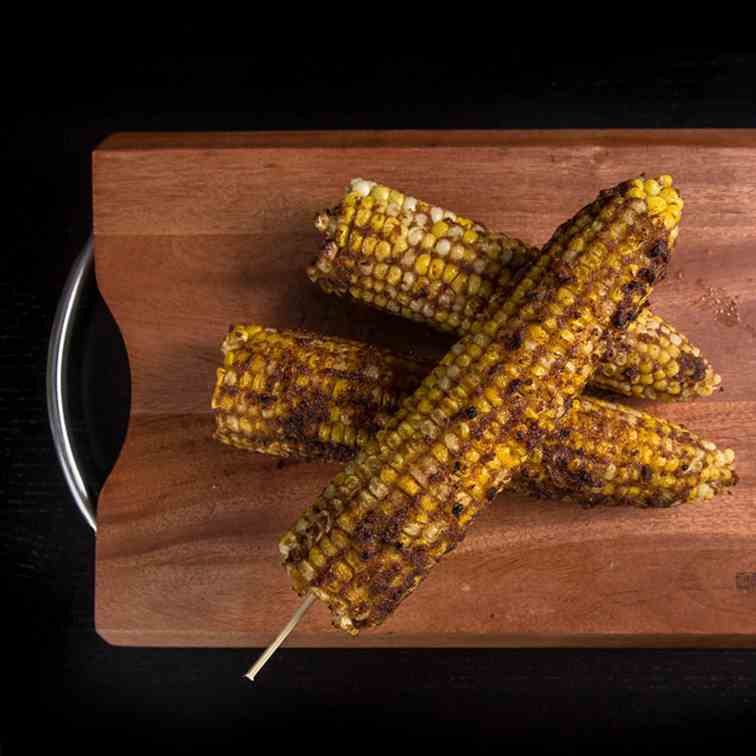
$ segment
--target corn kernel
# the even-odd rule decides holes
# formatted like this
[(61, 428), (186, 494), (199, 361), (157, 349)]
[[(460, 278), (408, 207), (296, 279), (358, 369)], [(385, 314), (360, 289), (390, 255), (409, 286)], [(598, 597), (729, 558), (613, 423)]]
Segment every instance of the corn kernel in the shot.
[(464, 290), (467, 284), (467, 276), (463, 273), (459, 273), (454, 279), (451, 284), (451, 287), (457, 294), (461, 294)]
[(377, 201), (382, 202), (386, 202), (389, 197), (389, 189), (386, 187), (381, 185), (377, 185), (373, 187), (371, 194)]
[(363, 207), (356, 212), (354, 220), (354, 225), (359, 227), (363, 227), (369, 223), (372, 213), (370, 209)]
[(667, 203), (672, 204), (679, 204), (681, 200), (677, 192), (672, 188), (667, 186), (661, 190), (660, 195)]
[(649, 196), (646, 201), (649, 215), (654, 216), (660, 214), (666, 209), (667, 205), (666, 201), (661, 196)]
[(441, 257), (445, 257), (449, 254), (451, 247), (451, 242), (447, 239), (440, 239), (435, 246), (435, 252)]
[(445, 265), (444, 260), (437, 258), (433, 258), (429, 268), (428, 275), (431, 280), (437, 280), (441, 278), (444, 271)]
[(565, 287), (560, 287), (557, 292), (556, 297), (559, 302), (565, 306), (570, 306), (574, 304), (575, 300), (570, 290)]
[(427, 274), (430, 265), (431, 259), (429, 254), (423, 254), (418, 257), (415, 263), (415, 269), (417, 273), (423, 276)]
[(375, 246), (375, 257), (379, 260), (384, 260), (391, 256), (391, 246), (388, 242), (384, 241), (380, 241)]
[(412, 247), (419, 245), (425, 235), (423, 230), (421, 228), (413, 227), (409, 232), (407, 236), (407, 243)]
[(397, 484), (400, 489), (411, 496), (415, 496), (421, 491), (420, 487), (415, 479), (408, 475), (406, 475), (399, 479)]
[(341, 443), (343, 440), (344, 426), (340, 423), (335, 423), (331, 431), (331, 441), (335, 443)]
[(384, 238), (394, 240), (395, 231), (400, 235), (402, 232), (402, 225), (395, 217), (387, 217), (382, 227), (381, 232)]
[(402, 270), (398, 266), (392, 265), (389, 269), (386, 278), (387, 282), (393, 286), (397, 285), (400, 281), (403, 275)]
[(393, 241), (392, 254), (393, 257), (398, 259), (406, 252), (409, 246), (405, 238), (401, 237), (403, 238), (398, 238)]
[(449, 225), (440, 220), (435, 222), (431, 228), (431, 233), (438, 239), (445, 236), (449, 229)]
[(435, 246), (436, 242), (436, 237), (430, 233), (426, 233), (423, 237), (419, 247), (423, 250), (429, 251)]

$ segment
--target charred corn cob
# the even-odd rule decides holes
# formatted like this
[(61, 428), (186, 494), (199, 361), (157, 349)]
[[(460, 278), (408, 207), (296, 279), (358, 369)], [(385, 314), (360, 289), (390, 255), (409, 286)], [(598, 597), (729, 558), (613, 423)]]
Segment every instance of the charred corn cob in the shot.
[(711, 498), (738, 481), (734, 466), (735, 455), (732, 449), (720, 449), (712, 442), (702, 439), (683, 426), (622, 405), (584, 396), (576, 399), (555, 432), (547, 435), (541, 447), (533, 451), (519, 472), (515, 484), (517, 490), (541, 498), (560, 498), (591, 506), (599, 504), (614, 505), (620, 504), (644, 507), (669, 507), (680, 502)]
[(353, 449), (364, 445), (398, 408), (400, 399), (413, 391), (432, 367), (378, 348), (343, 339), (322, 338), (310, 333), (267, 329), (254, 325), (238, 325), (231, 328), (223, 343), (224, 365), (218, 369), (211, 405), (216, 412), (216, 439), (231, 445), (281, 456), (299, 456), (315, 459), (346, 461), (351, 458)]
[[(216, 413), (216, 438), (226, 444), (276, 455), (340, 461), (348, 461), (388, 419), (434, 365), (357, 342), (325, 338), (301, 331), (278, 331), (254, 325), (233, 326), (223, 343), (224, 366), (219, 368), (212, 403)], [(540, 447), (534, 450), (512, 483), (513, 489), (539, 497), (561, 498), (585, 504), (627, 504), (644, 507), (665, 507), (681, 501), (709, 498), (735, 482), (733, 450), (722, 450), (678, 425), (617, 404), (583, 397), (575, 400), (555, 432), (547, 433)]]
[(571, 400), (580, 392), (593, 370), (594, 355), (604, 349), (607, 329), (626, 326), (664, 270), (678, 230), (679, 208), (670, 176), (653, 181), (638, 178), (607, 190), (557, 231), (507, 300), (491, 302), (482, 328), (458, 342), (377, 435), (369, 441), (281, 539), (280, 552), (296, 591), (310, 592), (328, 604), (337, 626), (351, 633), (381, 623), (428, 574), (433, 566), (462, 540), (473, 519), (522, 466), (548, 433), (555, 432)]
[[(493, 292), (510, 295), (523, 273), (541, 255), (539, 250), (502, 233), (490, 233), (482, 224), (371, 181), (354, 179), (338, 208), (318, 214), (315, 223), (327, 241), (321, 254), (308, 271), (309, 277), (326, 291), (349, 296), (370, 305), (460, 336), (476, 331), (479, 320)], [(644, 309), (625, 331), (610, 333), (608, 350), (591, 379), (592, 386), (623, 395), (657, 399), (690, 399), (711, 394), (722, 381), (702, 354), (682, 334), (648, 309)], [(671, 220), (679, 214), (683, 200), (674, 197), (668, 187), (658, 187), (658, 200), (674, 199), (669, 210)]]

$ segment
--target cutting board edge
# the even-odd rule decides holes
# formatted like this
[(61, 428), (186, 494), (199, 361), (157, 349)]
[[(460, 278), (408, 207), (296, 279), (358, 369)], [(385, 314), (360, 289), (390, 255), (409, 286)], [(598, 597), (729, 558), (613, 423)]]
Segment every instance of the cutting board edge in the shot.
[[(756, 131), (751, 129), (639, 129), (466, 129), (443, 130), (425, 129), (407, 130), (250, 131), (230, 132), (116, 132), (106, 137), (95, 149), (93, 154), (124, 151), (195, 149), (302, 148), (397, 147), (527, 146), (557, 143), (567, 145), (616, 143), (635, 144), (683, 144), (730, 147), (734, 149), (756, 148)], [(724, 137), (730, 144), (721, 144)]]
[[(311, 636), (293, 635), (285, 647), (294, 649), (343, 648), (347, 649), (410, 648), (500, 648), (505, 649), (532, 648), (657, 648), (756, 649), (756, 634), (607, 634), (603, 633), (562, 636), (542, 635), (439, 635), (425, 634), (413, 636), (401, 635), (363, 635), (356, 641), (335, 632)], [(260, 648), (265, 648), (273, 638), (247, 633), (229, 633), (223, 638), (198, 637), (196, 633), (129, 631), (102, 627), (96, 624), (96, 633), (110, 645), (118, 647), (144, 646), (149, 647), (169, 647)]]

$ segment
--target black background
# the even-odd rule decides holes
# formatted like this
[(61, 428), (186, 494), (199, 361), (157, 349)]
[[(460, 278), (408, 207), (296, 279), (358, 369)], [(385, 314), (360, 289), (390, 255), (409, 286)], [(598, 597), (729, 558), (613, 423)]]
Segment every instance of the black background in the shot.
[[(304, 739), (335, 749), (358, 750), (371, 743), (388, 748), (441, 740), (468, 748), (606, 741), (616, 751), (632, 744), (689, 743), (708, 733), (718, 739), (743, 733), (756, 713), (756, 652), (740, 650), (282, 650), (253, 686), (241, 678), (256, 650), (113, 648), (98, 638), (93, 627), (94, 537), (75, 510), (56, 460), (48, 429), (44, 392), (47, 341), (58, 296), (70, 264), (88, 235), (91, 218), (90, 150), (108, 133), (121, 130), (178, 130), (412, 128), (756, 127), (754, 84), (756, 54), (702, 49), (665, 50), (663, 66), (643, 67), (643, 51), (546, 55), (514, 47), (463, 67), (457, 55), (404, 58), (369, 54), (359, 64), (339, 51), (298, 59), (289, 48), (285, 64), (271, 64), (270, 56), (128, 58), (104, 55), (72, 72), (58, 112), (43, 111), (32, 98), (8, 125), (2, 154), (6, 177), (14, 177), (14, 202), (6, 208), (7, 245), (0, 259), (0, 364), (0, 540), (6, 568), (3, 626), (10, 637), (3, 645), (5, 689), (12, 694), (1, 719), (0, 744), (53, 738), (56, 744), (97, 742), (96, 729), (112, 730), (118, 743), (172, 743), (181, 753), (207, 742), (241, 741), (248, 748), (269, 748), (263, 735), (272, 735), (284, 747)], [(82, 369), (85, 379), (99, 375), (94, 407), (77, 425), (79, 432), (103, 436), (106, 459), (95, 460), (102, 474), (116, 449), (124, 414), (123, 360), (101, 305), (94, 299), (84, 342), (99, 345)], [(58, 171), (48, 146), (55, 117), (63, 122), (63, 171)], [(63, 211), (64, 247), (59, 249), (57, 199)]]

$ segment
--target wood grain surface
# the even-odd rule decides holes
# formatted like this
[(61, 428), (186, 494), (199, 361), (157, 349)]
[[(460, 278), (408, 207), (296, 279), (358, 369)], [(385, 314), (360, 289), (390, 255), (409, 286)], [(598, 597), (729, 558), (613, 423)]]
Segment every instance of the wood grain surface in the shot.
[(756, 646), (756, 585), (749, 591), (736, 576), (756, 574), (756, 497), (753, 454), (756, 442), (756, 138), (752, 131), (684, 131), (654, 132), (424, 132), (116, 135), (95, 151), (93, 168), (96, 271), (98, 284), (125, 337), (132, 377), (131, 419), (126, 444), (100, 498), (96, 566), (96, 622), (99, 633), (112, 644), (234, 646), (266, 644), (298, 604), (277, 558), (276, 538), (337, 470), (331, 466), (286, 462), (225, 448), (213, 442), (209, 398), (221, 340), (230, 322), (255, 321), (278, 327), (302, 327), (435, 355), (449, 342), (421, 327), (327, 297), (308, 282), (303, 269), (318, 250), (312, 219), (315, 211), (336, 201), (349, 178), (356, 175), (377, 179), (537, 243), (602, 188), (642, 171), (673, 173), (687, 200), (682, 232), (670, 275), (654, 294), (655, 307), (699, 344), (723, 376), (724, 392), (692, 404), (655, 405), (654, 411), (735, 449), (741, 481), (731, 496), (671, 510), (594, 509), (501, 495), (454, 554), (384, 625), (353, 639), (331, 628), (325, 607), (314, 606), (288, 643), (303, 646), (700, 645)]

